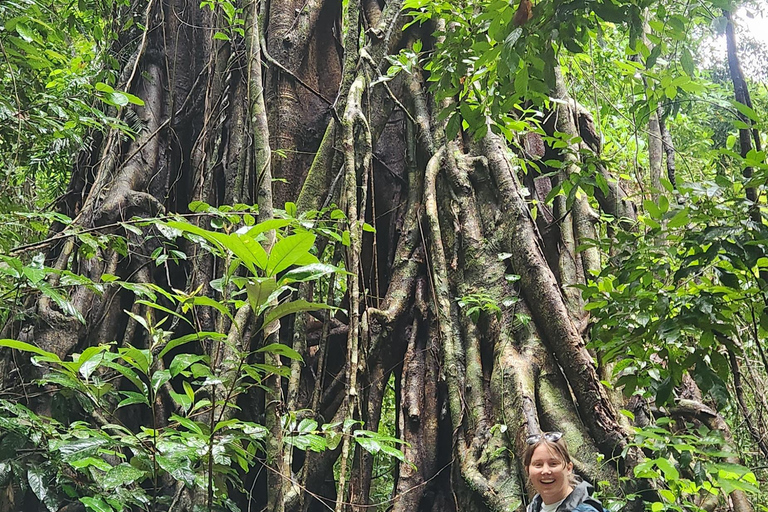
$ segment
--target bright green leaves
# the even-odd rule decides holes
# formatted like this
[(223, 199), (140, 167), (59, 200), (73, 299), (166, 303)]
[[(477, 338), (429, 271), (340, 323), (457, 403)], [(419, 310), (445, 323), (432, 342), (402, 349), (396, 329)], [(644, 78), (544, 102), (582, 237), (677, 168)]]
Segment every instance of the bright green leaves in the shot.
[(310, 249), (313, 247), (316, 236), (308, 232), (302, 232), (284, 238), (280, 240), (275, 244), (270, 253), (264, 269), (267, 276), (273, 276), (287, 269), (294, 264), (303, 265), (308, 265), (318, 263), (317, 258), (310, 253)]
[(144, 105), (143, 100), (129, 93), (117, 91), (109, 85), (98, 81), (95, 86), (95, 90), (101, 93), (99, 96), (101, 100), (108, 104), (119, 108), (131, 104), (142, 106)]
[(286, 417), (284, 424), (284, 442), (299, 449), (319, 452), (336, 449), (341, 442), (343, 436), (351, 436), (352, 440), (361, 448), (367, 452), (374, 455), (379, 453), (402, 462), (407, 462), (404, 454), (397, 446), (404, 444), (402, 440), (384, 433), (366, 430), (358, 427), (363, 425), (360, 421), (349, 419), (345, 421), (320, 426), (315, 420), (308, 418), (298, 419), (292, 414)]
[(50, 352), (46, 351), (28, 343), (9, 339), (0, 339), (0, 346), (9, 348), (25, 352), (30, 352), (34, 354), (45, 356), (54, 360), (59, 360), (58, 356)]
[(486, 292), (474, 292), (457, 299), (459, 307), (464, 311), (466, 315), (470, 317), (474, 323), (478, 323), (482, 314), (489, 315), (494, 315), (497, 319), (501, 319), (502, 311), (496, 299)]
[(755, 332), (753, 313), (764, 310), (761, 290), (765, 285), (760, 273), (768, 261), (768, 229), (750, 219), (750, 204), (741, 197), (742, 186), (720, 177), (716, 182), (703, 182), (679, 187), (672, 202), (663, 194), (657, 202), (643, 201), (643, 211), (638, 217), (642, 231), (621, 233), (611, 246), (612, 256), (596, 282), (581, 288), (595, 322), (592, 344), (604, 362), (613, 362), (617, 385), (627, 394), (643, 396), (663, 407), (675, 399), (674, 390), (688, 374), (718, 409), (724, 409), (731, 400), (726, 383), (730, 378), (729, 352), (739, 357), (752, 342), (746, 332), (765, 337), (764, 327)]
[(208, 230), (187, 222), (177, 221), (164, 222), (163, 224), (180, 232), (187, 233), (201, 238), (217, 249), (219, 254), (223, 255), (228, 252), (235, 256), (254, 276), (262, 275), (268, 277), (273, 277), (294, 265), (306, 266), (319, 263), (316, 256), (311, 253), (316, 237), (313, 233), (305, 231), (284, 237), (279, 240), (268, 254), (258, 240), (260, 235), (269, 230), (285, 226), (291, 222), (279, 221), (281, 222), (267, 221), (275, 227), (256, 225), (244, 232), (224, 233)]
[[(74, 2), (55, 0), (45, 3), (30, 0), (0, 1), (0, 62), (0, 165), (10, 188), (2, 194), (3, 210), (36, 211), (63, 192), (72, 166), (72, 156), (80, 149), (88, 132), (116, 126), (125, 128), (124, 124), (105, 112), (107, 106), (93, 101), (94, 97), (105, 94), (94, 89), (93, 83), (110, 81), (110, 58), (107, 54), (124, 9), (113, 9), (112, 2)], [(139, 99), (123, 93), (115, 93), (113, 104)], [(26, 182), (28, 192), (23, 195), (13, 189)], [(26, 227), (20, 238), (30, 241), (29, 231)], [(105, 10), (110, 12), (110, 17), (102, 16)]]
[(287, 315), (299, 312), (314, 311), (322, 309), (331, 309), (326, 304), (309, 302), (302, 299), (282, 303), (269, 309), (265, 315), (264, 320), (264, 325), (268, 325), (273, 322)]
[(736, 490), (752, 493), (758, 493), (757, 480), (754, 474), (746, 467), (721, 460), (736, 455), (730, 452), (721, 432), (710, 429), (702, 425), (695, 427), (691, 424), (679, 424), (671, 421), (667, 418), (662, 418), (655, 424), (636, 429), (633, 445), (653, 455), (633, 468), (634, 477), (640, 479), (649, 479), (660, 483), (659, 494), (662, 499), (653, 510), (676, 510), (680, 504), (691, 503), (703, 493), (727, 495)]
[[(182, 220), (157, 223), (172, 230), (167, 234), (183, 233), (195, 240), (204, 241), (207, 247), (218, 256), (224, 258), (235, 257), (235, 265), (230, 266), (229, 274), (221, 279), (245, 288), (250, 306), (257, 315), (263, 315), (262, 327), (270, 332), (277, 327), (276, 321), (289, 314), (329, 308), (324, 304), (302, 300), (284, 301), (285, 296), (293, 290), (292, 285), (296, 283), (319, 280), (333, 273), (344, 272), (341, 268), (321, 262), (313, 252), (317, 236), (314, 232), (304, 229), (296, 220), (286, 218), (270, 220), (242, 228), (230, 233), (208, 230)], [(274, 231), (277, 240), (268, 252), (262, 244), (267, 240), (265, 233)], [(249, 277), (244, 278), (236, 277), (234, 273), (239, 263), (248, 270)], [(201, 203), (190, 205), (191, 209), (207, 211), (211, 208)], [(324, 234), (336, 233), (326, 227), (321, 227), (317, 231)], [(345, 232), (337, 236), (339, 241), (343, 244)], [(223, 282), (215, 286), (223, 291)]]
[(222, 13), (225, 24), (220, 31), (216, 31), (212, 36), (214, 40), (229, 41), (237, 36), (244, 37), (245, 14), (242, 7), (238, 7), (236, 2), (232, 2), (229, 0), (203, 0), (200, 4), (200, 8), (208, 8), (214, 12), (218, 11)]

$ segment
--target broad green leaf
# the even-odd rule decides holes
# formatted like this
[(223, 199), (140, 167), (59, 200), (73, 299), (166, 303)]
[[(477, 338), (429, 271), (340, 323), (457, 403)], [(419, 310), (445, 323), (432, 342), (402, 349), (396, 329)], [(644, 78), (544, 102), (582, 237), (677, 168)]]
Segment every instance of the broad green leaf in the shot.
[(299, 433), (304, 434), (316, 431), (318, 427), (317, 423), (314, 419), (304, 418), (299, 424), (296, 429)]
[(48, 480), (42, 468), (38, 467), (30, 467), (27, 471), (27, 481), (30, 488), (40, 501), (45, 502), (48, 494)]
[(161, 358), (170, 351), (180, 346), (190, 342), (208, 339), (211, 339), (215, 341), (226, 339), (226, 334), (215, 332), (202, 331), (202, 332), (189, 334), (169, 341), (159, 354), (157, 358)]
[(381, 445), (376, 441), (370, 438), (366, 437), (354, 437), (355, 441), (364, 449), (370, 453), (378, 453), (381, 449)]
[(668, 224), (668, 227), (673, 228), (680, 227), (686, 225), (689, 221), (689, 215), (688, 208), (684, 208), (674, 215)]
[(739, 102), (734, 100), (732, 103), (735, 108), (742, 114), (749, 119), (754, 122), (759, 122), (759, 117), (752, 107), (750, 107)]
[(105, 474), (99, 482), (104, 489), (113, 489), (117, 487), (140, 482), (145, 473), (127, 463), (122, 463), (116, 466), (115, 466)]
[(685, 72), (688, 76), (693, 77), (695, 72), (695, 67), (692, 55), (690, 51), (687, 47), (684, 47), (681, 54), (681, 64)]
[(69, 300), (56, 290), (50, 286), (47, 282), (42, 281), (37, 284), (37, 288), (45, 295), (51, 299), (64, 314), (76, 318), (80, 323), (85, 324), (85, 319), (81, 313)]
[(679, 472), (667, 459), (663, 458), (656, 458), (655, 461), (656, 465), (660, 468), (664, 475), (665, 480), (668, 482), (675, 481), (679, 479)]
[(292, 269), (285, 273), (280, 279), (280, 283), (302, 282), (316, 280), (326, 275), (337, 272), (345, 272), (342, 268), (331, 265), (320, 263), (311, 264)]
[(303, 299), (293, 301), (285, 302), (278, 305), (273, 308), (269, 309), (265, 315), (263, 325), (267, 326), (273, 322), (287, 315), (299, 312), (314, 311), (324, 309), (332, 309), (332, 307), (323, 303), (315, 303), (309, 302)]
[(143, 300), (137, 300), (136, 303), (164, 312), (181, 320), (185, 322), (191, 326), (192, 324), (188, 319), (179, 313), (154, 302), (147, 301), (142, 299)]
[(195, 473), (191, 466), (191, 460), (187, 457), (175, 457), (157, 454), (156, 459), (159, 466), (177, 480), (184, 482), (187, 486), (191, 487), (195, 485)]
[(380, 448), (381, 452), (391, 457), (393, 457), (402, 462), (406, 462), (404, 453), (400, 450), (394, 447), (384, 444), (380, 444)]
[(121, 348), (119, 352), (121, 357), (127, 362), (139, 370), (142, 374), (147, 375), (149, 372), (150, 356), (149, 350), (141, 350), (129, 345), (127, 348)]
[(189, 409), (193, 402), (186, 394), (182, 394), (174, 392), (175, 391), (170, 391), (169, 394), (174, 401), (185, 411)]
[(195, 296), (186, 301), (185, 304), (191, 304), (195, 306), (203, 306), (210, 307), (217, 310), (218, 312), (227, 317), (231, 320), (233, 320), (233, 316), (228, 307), (220, 302), (206, 296)]
[(8, 347), (9, 348), (26, 352), (31, 352), (46, 357), (53, 361), (60, 362), (60, 358), (55, 354), (44, 350), (28, 343), (10, 339), (0, 339), (0, 346)]
[(153, 373), (151, 379), (151, 387), (155, 393), (166, 383), (170, 380), (171, 376), (171, 372), (168, 370), (161, 370)]
[(649, 200), (644, 200), (643, 205), (646, 212), (654, 219), (661, 219), (661, 212), (659, 208), (653, 201)]
[(83, 351), (83, 353), (78, 356), (76, 361), (78, 369), (83, 378), (87, 380), (95, 369), (103, 362), (104, 358), (103, 352), (108, 348), (104, 346), (99, 346), (97, 347), (90, 347)]
[(269, 298), (276, 289), (277, 285), (273, 276), (266, 278), (257, 278), (249, 280), (246, 284), (246, 288), (249, 302), (254, 313), (258, 314), (260, 311), (262, 306), (267, 302)]
[(203, 429), (207, 430), (206, 426), (187, 418), (185, 418), (175, 414), (172, 414), (170, 419), (177, 422), (181, 425), (185, 427), (192, 432), (202, 435), (204, 435), (204, 431)]
[(126, 397), (122, 401), (118, 403), (117, 408), (121, 408), (129, 405), (140, 404), (150, 406), (147, 396), (142, 393), (137, 392), (133, 391), (121, 391), (120, 394)]
[(278, 230), (285, 227), (290, 225), (293, 221), (290, 219), (271, 219), (259, 223), (251, 227), (245, 234), (255, 239), (257, 235), (272, 230)]
[(272, 276), (286, 269), (305, 256), (313, 246), (316, 237), (313, 233), (305, 232), (289, 236), (276, 243), (271, 250), (266, 268), (266, 272), (268, 276)]
[(201, 361), (205, 361), (207, 356), (203, 355), (187, 353), (181, 353), (175, 356), (169, 367), (170, 372), (173, 377), (175, 377), (181, 372), (185, 370), (194, 363)]
[(112, 467), (109, 463), (98, 457), (85, 457), (85, 458), (73, 460), (68, 463), (72, 466), (77, 469), (81, 469), (93, 466), (102, 471), (109, 471)]
[(290, 347), (286, 345), (279, 343), (274, 343), (265, 346), (257, 350), (257, 352), (270, 353), (287, 357), (294, 360), (303, 361), (303, 359), (300, 354)]
[(53, 440), (50, 444), (51, 449), (59, 451), (62, 457), (66, 460), (77, 458), (82, 458), (82, 455), (89, 454), (95, 454), (97, 450), (108, 442), (104, 437), (87, 437), (82, 439), (66, 440)]
[(87, 511), (92, 512), (114, 512), (114, 509), (106, 502), (102, 499), (98, 497), (83, 497), (79, 500), (85, 506)]

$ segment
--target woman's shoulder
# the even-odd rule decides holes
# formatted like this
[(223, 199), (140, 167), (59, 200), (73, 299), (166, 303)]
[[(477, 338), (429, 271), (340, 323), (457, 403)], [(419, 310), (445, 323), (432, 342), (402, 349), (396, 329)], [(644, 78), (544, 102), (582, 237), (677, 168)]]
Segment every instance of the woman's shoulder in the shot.
[(605, 512), (601, 502), (592, 496), (593, 487), (587, 481), (582, 481), (577, 484), (574, 489), (559, 509), (558, 512)]

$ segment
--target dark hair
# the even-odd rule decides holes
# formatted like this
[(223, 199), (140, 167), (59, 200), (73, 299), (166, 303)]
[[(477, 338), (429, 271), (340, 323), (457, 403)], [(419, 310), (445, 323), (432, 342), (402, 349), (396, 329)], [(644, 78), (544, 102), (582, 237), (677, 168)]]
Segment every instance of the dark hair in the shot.
[[(537, 436), (531, 436), (523, 452), (522, 459), (524, 468), (527, 476), (529, 475), (529, 467), (535, 450), (542, 445), (546, 446), (549, 451), (559, 456), (565, 466), (572, 462), (569, 450), (566, 442), (564, 436), (560, 435), (556, 440), (552, 440), (552, 436), (546, 435), (551, 433), (544, 433)], [(572, 471), (569, 480), (572, 485), (578, 484), (579, 480)]]

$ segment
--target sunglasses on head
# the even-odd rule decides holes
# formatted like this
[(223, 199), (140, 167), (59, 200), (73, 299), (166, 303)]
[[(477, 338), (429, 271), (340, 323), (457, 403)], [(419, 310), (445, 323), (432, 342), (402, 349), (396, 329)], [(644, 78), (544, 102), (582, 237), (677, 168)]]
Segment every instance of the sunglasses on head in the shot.
[(563, 432), (554, 431), (552, 432), (545, 432), (531, 435), (526, 438), (526, 443), (529, 445), (533, 445), (537, 443), (543, 439), (550, 442), (556, 442), (563, 437)]

